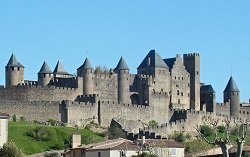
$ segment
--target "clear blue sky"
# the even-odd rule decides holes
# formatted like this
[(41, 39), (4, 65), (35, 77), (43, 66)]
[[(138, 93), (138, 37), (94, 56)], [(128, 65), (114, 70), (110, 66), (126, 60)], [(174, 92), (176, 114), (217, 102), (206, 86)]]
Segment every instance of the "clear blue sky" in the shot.
[(217, 93), (218, 102), (222, 100), (222, 93), (231, 74), (231, 68), (234, 77), (241, 92), (241, 101), (247, 101), (250, 97), (250, 72), (249, 68), (250, 52), (250, 0), (244, 0), (239, 1), (231, 0), (209, 0), (205, 1), (199, 0), (195, 1), (191, 0), (164, 0), (160, 1), (150, 0), (128, 0), (124, 1), (114, 0), (92, 1), (94, 0), (85, 1), (43, 0), (37, 1), (27, 0), (19, 1), (0, 1), (0, 84), (4, 84), (5, 77), (4, 68), (12, 52), (25, 67), (25, 79), (30, 80), (37, 80), (37, 73), (45, 59), (53, 70), (58, 59), (64, 64), (66, 70), (71, 73), (75, 73), (77, 68), (82, 64), (86, 56), (86, 50), (93, 66), (100, 65), (105, 65), (110, 68), (115, 67), (121, 55), (123, 55), (133, 74), (138, 66), (150, 49), (156, 49), (163, 58), (170, 57), (174, 57), (177, 53), (181, 54), (185, 53), (198, 52), (201, 54), (201, 80), (206, 83), (212, 84)]

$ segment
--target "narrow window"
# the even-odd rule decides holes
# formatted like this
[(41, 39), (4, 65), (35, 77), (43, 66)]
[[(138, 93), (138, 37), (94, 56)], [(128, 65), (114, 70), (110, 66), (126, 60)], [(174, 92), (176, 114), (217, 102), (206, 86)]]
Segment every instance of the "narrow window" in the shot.
[(101, 157), (101, 152), (98, 152), (98, 157)]

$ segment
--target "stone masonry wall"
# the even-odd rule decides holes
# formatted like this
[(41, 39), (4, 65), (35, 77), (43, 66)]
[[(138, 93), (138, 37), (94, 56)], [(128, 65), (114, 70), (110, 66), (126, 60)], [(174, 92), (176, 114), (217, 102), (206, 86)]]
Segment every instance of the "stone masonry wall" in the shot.
[(151, 120), (150, 117), (150, 109), (148, 106), (138, 105), (122, 104), (118, 104), (118, 102), (106, 101), (107, 102), (103, 101), (104, 102), (100, 102), (99, 107), (100, 107), (99, 118), (102, 126), (109, 126), (112, 119), (112, 118), (117, 117), (121, 117), (128, 120), (140, 120), (146, 123), (147, 123)]
[(51, 86), (45, 87), (40, 86), (36, 85), (25, 85), (23, 86), (19, 86), (8, 88), (4, 88), (0, 89), (0, 94), (1, 100), (7, 100), (26, 101), (54, 101), (71, 100), (75, 100), (75, 99), (78, 95), (82, 95), (82, 91), (80, 89), (76, 88), (68, 88)]
[(99, 74), (94, 77), (94, 93), (99, 95), (100, 100), (108, 101), (112, 100), (116, 100), (118, 99), (118, 95), (117, 78), (117, 74), (101, 75)]
[(66, 117), (66, 121), (69, 125), (76, 126), (74, 125), (82, 126), (91, 121), (98, 123), (98, 108), (97, 104), (93, 103), (77, 102), (70, 101), (66, 101), (62, 104), (65, 105), (66, 105), (64, 109), (66, 110), (64, 117), (65, 119)]
[(9, 113), (11, 116), (15, 114), (19, 119), (22, 115), (25, 119), (31, 120), (29, 121), (35, 120), (42, 121), (46, 121), (51, 118), (58, 121), (61, 121), (61, 109), (60, 102), (58, 101), (50, 102), (52, 101), (30, 101), (32, 102), (24, 101), (15, 101), (1, 100), (0, 103), (0, 111), (3, 112)]

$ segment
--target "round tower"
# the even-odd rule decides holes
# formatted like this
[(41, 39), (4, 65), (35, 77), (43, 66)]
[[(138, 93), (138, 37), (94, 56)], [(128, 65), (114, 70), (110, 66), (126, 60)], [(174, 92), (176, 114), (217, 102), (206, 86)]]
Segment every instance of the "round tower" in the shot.
[(224, 103), (229, 102), (230, 106), (230, 116), (238, 117), (239, 116), (240, 104), (240, 92), (232, 76), (231, 76), (227, 85), (224, 91)]
[(83, 65), (80, 66), (77, 70), (77, 76), (79, 77), (83, 77), (83, 94), (93, 94), (93, 88), (94, 84), (93, 77), (94, 70), (88, 58), (86, 58), (83, 64)]
[(44, 62), (39, 72), (38, 73), (38, 85), (44, 86), (48, 85), (52, 78), (53, 78), (53, 74), (51, 70), (46, 62)]
[(5, 83), (6, 81), (6, 87), (15, 86), (24, 82), (24, 66), (20, 63), (19, 63), (14, 55), (15, 54), (12, 54), (5, 68), (5, 74), (6, 78)]
[(129, 81), (130, 83), (129, 74), (129, 69), (124, 59), (122, 58), (124, 57), (121, 57), (118, 64), (114, 70), (117, 74), (118, 86), (118, 102), (121, 103), (128, 103), (129, 101)]

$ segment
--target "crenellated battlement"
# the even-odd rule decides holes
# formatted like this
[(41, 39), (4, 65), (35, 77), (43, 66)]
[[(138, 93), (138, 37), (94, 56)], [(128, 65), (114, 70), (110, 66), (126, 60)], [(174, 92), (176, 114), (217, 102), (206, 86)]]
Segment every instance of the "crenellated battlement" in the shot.
[(86, 102), (72, 101), (68, 100), (63, 100), (61, 103), (61, 104), (65, 104), (67, 109), (71, 109), (73, 107), (81, 107), (92, 108), (97, 106), (97, 104), (95, 103)]
[(121, 104), (116, 101), (101, 101), (100, 104), (101, 105), (112, 107), (123, 107), (133, 109), (137, 108), (135, 109), (145, 110), (149, 110), (150, 107), (149, 106), (141, 105), (127, 104), (123, 103)]
[(159, 130), (163, 130), (161, 129), (165, 130), (170, 129), (180, 126), (181, 126), (185, 124), (186, 124), (186, 120), (184, 119), (180, 119), (182, 120), (177, 120), (174, 122), (167, 123), (160, 125), (156, 126), (152, 126), (144, 127), (144, 129), (142, 130), (153, 132)]
[(208, 115), (209, 116), (214, 114), (211, 112), (200, 111), (192, 110), (186, 110), (187, 114), (196, 115)]
[[(60, 90), (73, 91), (77, 90), (77, 88), (65, 87), (57, 87), (53, 85), (43, 86), (36, 84), (25, 83), (15, 86), (9, 87), (12, 89), (16, 89), (14, 88), (19, 89), (32, 89), (30, 90), (35, 89), (33, 90), (37, 89), (52, 90)], [(10, 88), (6, 88), (4, 89), (8, 89)]]
[(96, 103), (97, 101), (98, 94), (88, 94), (86, 95), (78, 95), (75, 101), (84, 102)]
[(95, 74), (94, 77), (97, 78), (104, 79), (108, 80), (112, 78), (117, 77), (117, 74), (115, 73), (111, 73), (107, 74)]
[(186, 58), (199, 57), (201, 55), (198, 53), (190, 53), (182, 55)]
[(138, 74), (137, 76), (140, 80), (144, 80), (153, 79), (153, 76), (152, 75), (148, 75)]

